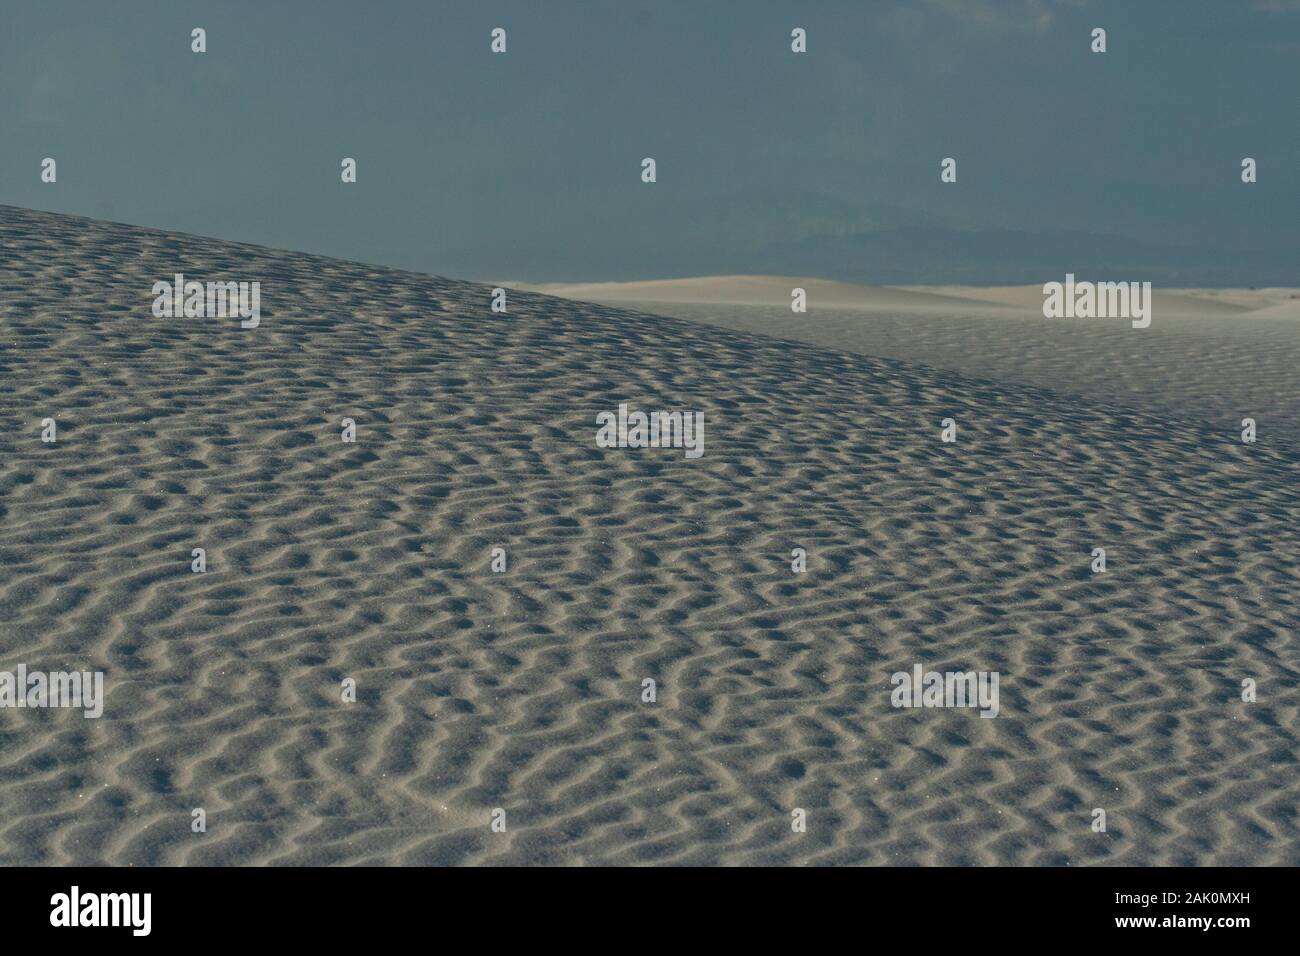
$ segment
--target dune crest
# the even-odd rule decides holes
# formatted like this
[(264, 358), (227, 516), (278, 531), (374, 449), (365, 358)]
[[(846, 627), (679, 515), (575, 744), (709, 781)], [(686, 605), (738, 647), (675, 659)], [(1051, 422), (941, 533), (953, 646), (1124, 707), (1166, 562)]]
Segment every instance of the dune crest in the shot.
[[(861, 311), (961, 312), (968, 314), (1001, 314), (1025, 311), (1041, 313), (1044, 297), (1041, 284), (1018, 286), (883, 286), (794, 276), (736, 275), (638, 281), (585, 283), (502, 283), (512, 287), (572, 299), (614, 303), (672, 303), (789, 308), (792, 289), (803, 288), (816, 308)], [(1252, 314), (1292, 314), (1300, 295), (1300, 289), (1238, 290), (1166, 289), (1154, 289), (1155, 308), (1165, 317), (1225, 317)], [(1050, 277), (1043, 281), (1059, 281), (1061, 277)]]

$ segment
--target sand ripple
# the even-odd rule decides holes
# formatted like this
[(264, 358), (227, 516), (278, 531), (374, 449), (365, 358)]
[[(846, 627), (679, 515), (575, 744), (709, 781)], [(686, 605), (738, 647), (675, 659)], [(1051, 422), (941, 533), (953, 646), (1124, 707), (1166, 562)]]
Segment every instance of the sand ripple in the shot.
[[(65, 711), (0, 711), (0, 862), (137, 864), (518, 863), (834, 864), (1297, 864), (1297, 596), (1300, 592), (1300, 461), (1289, 447), (1238, 444), (1226, 431), (890, 360), (518, 292), (493, 316), (485, 286), (254, 247), (0, 206), (0, 664), (106, 670), (107, 714), (96, 722)], [(914, 663), (1001, 671), (1001, 717), (889, 707), (889, 674)], [(706, 412), (706, 455), (597, 449), (593, 416), (618, 404)], [(244, 332), (231, 320), (152, 318), (150, 285), (178, 270), (193, 278), (261, 280), (263, 325)], [(939, 419), (958, 419), (959, 443), (939, 443)], [(39, 442), (41, 418), (58, 419), (58, 445)], [(210, 571), (191, 574), (189, 550), (206, 547)], [(808, 549), (809, 573), (791, 574), (789, 551)], [(1089, 554), (1106, 546), (1110, 571), (1092, 576)], [(508, 549), (508, 573), (490, 573), (493, 546)], [(790, 808), (809, 810), (808, 833), (791, 832)], [(640, 703), (642, 678), (658, 680), (659, 703)], [(1259, 702), (1240, 702), (1241, 678), (1258, 680)], [(192, 807), (207, 809), (208, 833), (190, 833)], [(338, 440), (342, 417), (358, 421), (357, 444)], [(1108, 833), (1090, 831), (1092, 807), (1108, 810)], [(491, 808), (507, 810), (507, 833), (489, 831)], [(358, 681), (357, 703), (338, 701), (344, 677)]]

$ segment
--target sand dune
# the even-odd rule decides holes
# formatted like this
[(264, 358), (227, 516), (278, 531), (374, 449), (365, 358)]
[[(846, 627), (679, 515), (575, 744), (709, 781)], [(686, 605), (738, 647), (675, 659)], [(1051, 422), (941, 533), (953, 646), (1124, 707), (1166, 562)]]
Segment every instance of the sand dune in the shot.
[[(1152, 326), (1136, 331), (1125, 320), (1046, 319), (1041, 315), (1042, 287), (929, 287), (931, 292), (832, 283), (824, 296), (815, 279), (758, 277), (754, 286), (766, 290), (763, 306), (746, 301), (745, 285), (724, 280), (682, 280), (676, 301), (663, 298), (660, 282), (544, 287), (556, 294), (664, 314), (744, 332), (770, 335), (878, 357), (886, 357), (974, 376), (1050, 389), (1074, 401), (1100, 401), (1199, 423), (1226, 433), (1239, 429), (1242, 418), (1255, 417), (1274, 439), (1300, 445), (1300, 415), (1295, 414), (1300, 390), (1300, 291), (1289, 289), (1247, 290), (1185, 290), (1154, 294)], [(788, 290), (795, 285), (808, 289), (808, 312), (792, 313)], [(631, 295), (660, 295), (637, 302)]]
[[(792, 276), (741, 276), (714, 276), (630, 282), (528, 284), (504, 283), (513, 287), (572, 299), (611, 303), (674, 303), (789, 308), (792, 288), (803, 288), (819, 310), (949, 312), (1010, 314), (1022, 309), (1040, 316), (1044, 298), (1041, 285), (989, 287), (963, 286), (880, 286)], [(1154, 308), (1164, 317), (1229, 317), (1279, 308), (1293, 312), (1300, 302), (1300, 289), (1235, 290), (1153, 289)]]
[[(1222, 317), (1237, 316), (1250, 311), (1250, 306), (1228, 299), (1198, 295), (1191, 290), (1168, 290), (1152, 288), (1153, 310), (1164, 317)], [(980, 301), (991, 304), (1029, 310), (1040, 316), (1044, 300), (1043, 285), (991, 287), (951, 286), (903, 287), (910, 290), (948, 297)], [(1054, 277), (1058, 282), (1064, 277)]]
[(956, 295), (817, 279), (776, 276), (716, 276), (639, 282), (520, 285), (513, 286), (565, 298), (602, 302), (722, 304), (789, 308), (792, 288), (800, 287), (822, 308), (863, 310), (917, 310), (950, 311), (958, 308), (981, 310), (988, 308), (988, 302)]
[(1281, 314), (1284, 310), (1293, 316), (1299, 314), (1295, 311), (1300, 305), (1300, 289), (1292, 288), (1266, 288), (1251, 289), (1200, 289), (1192, 288), (1179, 290), (1179, 294), (1219, 302), (1224, 302), (1244, 308), (1254, 315), (1267, 311)]
[[(493, 315), (487, 286), (232, 243), (0, 206), (0, 666), (102, 668), (109, 694), (99, 721), (65, 711), (0, 710), (0, 862), (136, 864), (520, 863), (789, 864), (1298, 864), (1296, 596), (1300, 591), (1300, 458), (1282, 443), (1241, 444), (1232, 429), (852, 351), (522, 292)], [(245, 331), (232, 319), (154, 319), (150, 286), (180, 271), (196, 279), (261, 281), (262, 325)], [(707, 453), (597, 448), (594, 416), (619, 404), (706, 413)], [(889, 674), (914, 666), (1000, 672), (1001, 714), (891, 708)], [(940, 443), (939, 420), (958, 420), (958, 443)], [(1108, 572), (1090, 574), (1090, 551), (1108, 549)], [(191, 548), (207, 548), (208, 572), (190, 572)], [(808, 573), (791, 573), (793, 547), (808, 549)], [(491, 573), (491, 548), (507, 549), (508, 571)], [(43, 418), (58, 420), (58, 443), (39, 440)], [(1258, 702), (1241, 702), (1242, 678), (1258, 681)], [(807, 809), (807, 833), (792, 833), (791, 809)], [(343, 417), (357, 422), (356, 444), (339, 441)], [(658, 702), (641, 702), (643, 679), (658, 681)], [(191, 832), (194, 807), (207, 809), (207, 832)], [(490, 831), (492, 809), (506, 810), (507, 832)], [(1107, 810), (1107, 833), (1092, 832), (1093, 808)], [(357, 702), (340, 701), (343, 679), (357, 681)], [(1026, 365), (1045, 358), (1021, 343)]]

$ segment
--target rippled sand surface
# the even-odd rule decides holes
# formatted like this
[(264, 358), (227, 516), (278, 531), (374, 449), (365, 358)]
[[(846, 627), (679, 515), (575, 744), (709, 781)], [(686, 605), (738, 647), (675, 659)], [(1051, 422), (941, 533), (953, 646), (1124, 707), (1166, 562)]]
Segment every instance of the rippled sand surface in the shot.
[[(146, 229), (0, 206), (0, 668), (104, 670), (105, 713), (0, 709), (0, 864), (136, 864), (1297, 864), (1297, 604), (1300, 594), (1300, 458), (1286, 441), (1241, 444), (1234, 429), (1200, 419), (799, 341), (519, 292), (495, 315), (487, 286)], [(244, 331), (234, 319), (154, 319), (151, 286), (178, 271), (193, 279), (262, 282), (262, 325)], [(914, 666), (999, 672), (1001, 713), (890, 707), (890, 674)], [(597, 448), (595, 415), (618, 406), (706, 413), (705, 453)], [(791, 549), (807, 549), (808, 572), (791, 573)], [(1093, 548), (1107, 548), (1107, 573), (1090, 573)], [(190, 572), (192, 548), (207, 549), (207, 573)], [(940, 442), (942, 418), (958, 422), (958, 442)], [(57, 420), (57, 443), (40, 441), (42, 419)], [(1257, 681), (1258, 702), (1242, 703), (1242, 679)], [(792, 832), (792, 809), (807, 810), (807, 833)], [(356, 443), (340, 441), (341, 419), (356, 421)], [(1107, 832), (1091, 831), (1094, 807), (1107, 810)], [(496, 546), (509, 556), (504, 574), (489, 567)], [(208, 830), (191, 832), (191, 810), (202, 807)], [(644, 679), (657, 681), (657, 701), (642, 702)], [(356, 681), (356, 703), (340, 700), (344, 680)], [(506, 832), (491, 831), (493, 809), (505, 810)]]

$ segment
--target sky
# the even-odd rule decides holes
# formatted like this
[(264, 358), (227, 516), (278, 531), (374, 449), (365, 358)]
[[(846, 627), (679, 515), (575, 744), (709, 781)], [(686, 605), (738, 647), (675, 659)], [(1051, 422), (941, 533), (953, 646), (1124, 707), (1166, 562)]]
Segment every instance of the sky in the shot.
[[(652, 0), (355, 0), (186, 2), (182, 0), (5, 0), (0, 6), (0, 202), (310, 252), (461, 278), (567, 282), (769, 272), (873, 282), (1034, 282), (1064, 275), (1188, 285), (1300, 285), (1300, 0)], [(1241, 160), (1257, 159), (1258, 183), (1241, 183)], [(340, 182), (342, 158), (357, 159), (357, 183)], [(944, 157), (957, 159), (957, 183), (939, 181)], [(40, 182), (44, 157), (57, 159), (57, 183)], [(192, 28), (207, 30), (207, 53), (191, 52)], [(1107, 29), (1107, 52), (1089, 50), (1094, 27)], [(807, 31), (807, 53), (789, 49), (794, 27)], [(657, 183), (640, 181), (644, 157), (656, 159)], [(507, 52), (489, 50), (494, 27), (506, 29)]]

